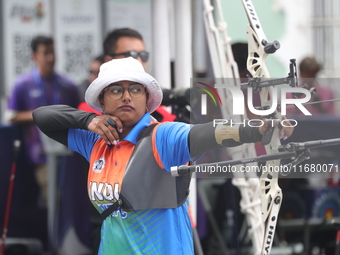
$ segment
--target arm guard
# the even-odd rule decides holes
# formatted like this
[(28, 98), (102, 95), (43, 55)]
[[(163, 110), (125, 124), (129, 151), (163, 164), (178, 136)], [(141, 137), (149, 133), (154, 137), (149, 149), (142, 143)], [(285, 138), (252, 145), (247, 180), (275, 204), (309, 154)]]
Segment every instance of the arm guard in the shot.
[(239, 125), (234, 125), (234, 126), (219, 124), (214, 127), (213, 122), (209, 122), (209, 123), (197, 125), (192, 128), (189, 134), (189, 145), (191, 157), (194, 158), (209, 150), (221, 148), (221, 146), (228, 147), (232, 147), (240, 145), (243, 143), (249, 143), (261, 141), (262, 137), (261, 133), (259, 131), (258, 127), (254, 127)]

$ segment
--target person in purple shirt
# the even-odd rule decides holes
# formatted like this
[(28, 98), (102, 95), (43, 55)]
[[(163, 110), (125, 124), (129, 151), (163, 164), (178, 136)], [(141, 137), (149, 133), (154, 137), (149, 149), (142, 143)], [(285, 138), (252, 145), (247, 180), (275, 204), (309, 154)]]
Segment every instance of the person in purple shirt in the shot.
[(35, 170), (35, 175), (41, 191), (42, 205), (46, 205), (47, 191), (47, 172), (46, 155), (41, 141), (39, 131), (33, 122), (32, 111), (41, 106), (57, 104), (64, 104), (77, 107), (80, 101), (77, 87), (72, 81), (67, 78), (62, 76), (54, 71), (55, 63), (55, 59), (54, 40), (50, 37), (40, 35), (33, 38), (31, 42), (32, 58), (35, 63), (37, 68), (28, 73), (18, 77), (13, 87), (12, 92), (9, 98), (6, 117), (12, 124), (19, 124), (22, 129), (26, 155)]

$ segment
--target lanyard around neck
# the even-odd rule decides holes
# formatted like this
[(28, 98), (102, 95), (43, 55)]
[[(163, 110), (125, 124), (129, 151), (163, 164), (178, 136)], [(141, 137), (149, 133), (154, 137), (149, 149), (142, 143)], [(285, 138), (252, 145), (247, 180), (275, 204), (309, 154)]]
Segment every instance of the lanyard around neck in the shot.
[[(48, 105), (47, 100), (47, 96), (44, 84), (43, 85), (43, 81), (40, 75), (38, 70), (34, 70), (33, 73), (34, 78), (37, 85), (41, 93), (40, 92), (41, 97), (40, 98), (42, 105)], [(54, 74), (53, 77), (53, 85), (54, 90), (53, 95), (53, 104), (59, 104), (60, 102), (61, 87), (58, 81), (58, 78), (56, 74)]]

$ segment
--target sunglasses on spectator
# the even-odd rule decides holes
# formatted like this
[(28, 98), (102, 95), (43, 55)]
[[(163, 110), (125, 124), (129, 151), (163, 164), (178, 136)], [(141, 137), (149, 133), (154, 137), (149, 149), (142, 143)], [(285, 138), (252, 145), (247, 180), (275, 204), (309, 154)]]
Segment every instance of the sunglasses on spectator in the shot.
[(136, 51), (129, 51), (120, 53), (112, 54), (108, 54), (113, 57), (121, 56), (128, 57), (132, 57), (136, 59), (137, 59), (139, 55), (140, 56), (142, 61), (145, 62), (147, 62), (149, 57), (149, 52), (145, 51), (138, 52)]

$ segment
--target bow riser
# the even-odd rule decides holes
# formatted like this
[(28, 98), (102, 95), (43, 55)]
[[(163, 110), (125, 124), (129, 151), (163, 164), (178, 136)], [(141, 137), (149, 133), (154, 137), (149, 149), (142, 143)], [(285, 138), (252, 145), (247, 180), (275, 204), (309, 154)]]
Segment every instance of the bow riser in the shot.
[(267, 68), (265, 64), (266, 59), (268, 55), (264, 50), (263, 46), (257, 43), (258, 39), (259, 40), (258, 36), (254, 31), (251, 26), (247, 25), (246, 29), (248, 44), (248, 55), (247, 66), (249, 71), (252, 75), (254, 77), (269, 78), (270, 76)]
[[(270, 254), (275, 232), (277, 219), (282, 199), (282, 193), (280, 188), (278, 185), (278, 172), (274, 171), (275, 169), (280, 167), (280, 160), (272, 160), (266, 162), (266, 169), (269, 171), (262, 173), (260, 181), (261, 185), (262, 219), (266, 224), (266, 228), (262, 248), (262, 254)], [(252, 76), (262, 79), (271, 77), (265, 63), (268, 54), (273, 53), (279, 48), (279, 43), (275, 41), (274, 43), (268, 43), (255, 10), (250, 0), (242, 0), (250, 25), (248, 25), (246, 29), (248, 42), (248, 54), (247, 67)], [(265, 146), (266, 152), (268, 154), (277, 153), (280, 145), (279, 131), (278, 127), (271, 128), (272, 129), (272, 133), (269, 144)], [(260, 93), (261, 107), (267, 106), (271, 107), (272, 103), (273, 87), (269, 87), (261, 88)], [(275, 111), (275, 113), (270, 116), (262, 116), (265, 118), (283, 119), (279, 112)]]

